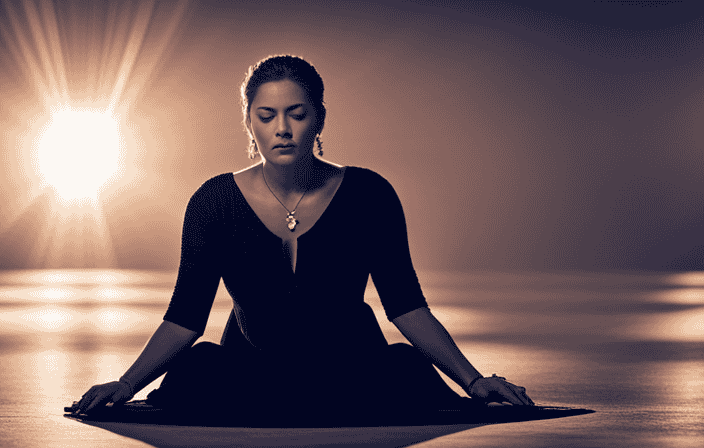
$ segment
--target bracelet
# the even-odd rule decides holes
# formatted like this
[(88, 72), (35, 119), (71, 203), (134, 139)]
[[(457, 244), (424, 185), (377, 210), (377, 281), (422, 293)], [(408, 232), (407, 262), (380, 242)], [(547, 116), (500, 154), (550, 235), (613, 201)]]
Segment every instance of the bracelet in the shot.
[(126, 379), (125, 380), (124, 376), (117, 381), (119, 382), (127, 385), (129, 389), (130, 393), (130, 396), (134, 396), (134, 389), (131, 383)]
[(471, 396), (471, 389), (476, 381), (480, 379), (483, 379), (484, 377), (480, 375), (480, 376), (471, 381), (468, 386), (466, 390), (469, 396), (470, 394)]

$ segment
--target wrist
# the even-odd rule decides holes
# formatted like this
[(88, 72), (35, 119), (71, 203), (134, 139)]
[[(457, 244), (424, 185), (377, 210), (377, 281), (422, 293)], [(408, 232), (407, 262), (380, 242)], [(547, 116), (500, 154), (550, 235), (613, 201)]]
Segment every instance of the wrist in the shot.
[(471, 392), (472, 388), (477, 381), (484, 378), (482, 375), (480, 375), (472, 380), (467, 386), (466, 389), (467, 394), (471, 396), (472, 394)]

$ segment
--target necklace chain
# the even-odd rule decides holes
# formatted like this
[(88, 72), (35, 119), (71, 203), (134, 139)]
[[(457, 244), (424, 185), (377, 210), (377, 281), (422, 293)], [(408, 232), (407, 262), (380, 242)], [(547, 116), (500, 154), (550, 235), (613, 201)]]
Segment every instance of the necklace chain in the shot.
[(266, 185), (270, 192), (274, 197), (281, 205), (287, 212), (286, 220), (287, 226), (291, 232), (295, 231), (295, 227), (299, 222), (294, 216), (295, 213), (299, 205), (303, 198), (306, 194), (308, 190), (306, 189), (301, 197), (292, 211), (288, 209), (285, 205), (277, 196), (270, 187), (267, 182), (263, 167), (262, 166), (262, 171), (263, 179)]

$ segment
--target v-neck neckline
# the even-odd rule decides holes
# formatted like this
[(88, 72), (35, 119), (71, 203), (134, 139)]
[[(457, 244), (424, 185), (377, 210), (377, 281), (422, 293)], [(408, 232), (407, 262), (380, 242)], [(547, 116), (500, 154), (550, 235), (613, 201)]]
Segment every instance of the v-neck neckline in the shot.
[[(343, 171), (342, 178), (333, 195), (333, 196), (315, 223), (307, 230), (296, 237), (296, 240), (299, 240), (313, 230), (324, 217), (335, 202), (343, 185), (347, 177), (349, 166), (344, 166)], [(236, 181), (233, 174), (231, 177), (233, 183), (236, 188), (239, 195), (246, 205), (249, 212), (253, 215), (260, 226), (269, 234), (283, 243), (285, 241), (269, 229), (249, 203), (243, 193)]]

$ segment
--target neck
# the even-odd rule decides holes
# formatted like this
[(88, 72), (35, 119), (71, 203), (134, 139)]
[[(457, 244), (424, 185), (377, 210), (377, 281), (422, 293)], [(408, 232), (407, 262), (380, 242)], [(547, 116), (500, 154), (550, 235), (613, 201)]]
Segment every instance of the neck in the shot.
[(298, 193), (302, 193), (310, 188), (313, 173), (316, 168), (317, 160), (311, 153), (309, 157), (303, 158), (290, 165), (277, 165), (263, 161), (262, 166), (263, 173), (270, 188), (278, 190), (285, 194)]

